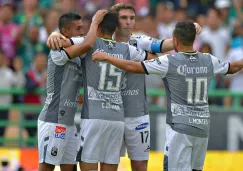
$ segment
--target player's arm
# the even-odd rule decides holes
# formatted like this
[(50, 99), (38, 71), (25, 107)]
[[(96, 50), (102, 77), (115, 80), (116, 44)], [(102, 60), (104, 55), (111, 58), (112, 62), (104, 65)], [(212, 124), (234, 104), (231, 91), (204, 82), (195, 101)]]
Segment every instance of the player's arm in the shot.
[(46, 43), (47, 47), (54, 50), (55, 49), (59, 49), (63, 47), (68, 47), (72, 45), (70, 40), (63, 35), (58, 31), (55, 31), (50, 34), (52, 35), (49, 35), (49, 36)]
[(243, 62), (242, 58), (241, 60), (234, 61), (229, 63), (230, 62), (225, 62), (220, 60), (214, 56), (212, 55), (210, 55), (213, 65), (214, 69), (214, 74), (225, 74), (223, 75), (229, 74), (233, 74), (240, 71), (243, 67)]
[(229, 68), (227, 74), (233, 74), (240, 71), (243, 67), (243, 59), (241, 60), (234, 61), (229, 63)]
[[(173, 40), (172, 38), (168, 39), (161, 40), (153, 38), (144, 38), (144, 41), (142, 43), (141, 48), (144, 50), (154, 53), (162, 53), (167, 52), (173, 50), (174, 50)], [(196, 32), (198, 35), (200, 34), (202, 29), (200, 25), (198, 23), (194, 23), (194, 24), (196, 28)]]
[(155, 59), (143, 61), (141, 62), (137, 62), (129, 60), (124, 60), (116, 58), (112, 56), (107, 55), (106, 53), (100, 52), (95, 52), (92, 56), (93, 61), (105, 61), (119, 68), (128, 72), (135, 73), (136, 73), (157, 74), (162, 76), (163, 78), (167, 74), (168, 68), (168, 60), (167, 56), (161, 56)]
[(93, 61), (105, 61), (125, 71), (133, 73), (145, 73), (145, 71), (141, 63), (142, 62), (137, 62), (129, 60), (122, 60), (112, 56), (110, 56), (105, 53), (96, 51), (92, 56)]

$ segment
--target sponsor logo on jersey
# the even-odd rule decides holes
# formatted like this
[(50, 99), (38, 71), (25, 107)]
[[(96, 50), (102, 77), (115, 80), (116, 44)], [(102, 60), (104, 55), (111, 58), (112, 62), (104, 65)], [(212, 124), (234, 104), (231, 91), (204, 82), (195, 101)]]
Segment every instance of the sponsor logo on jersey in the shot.
[(55, 157), (56, 155), (57, 157), (58, 149), (58, 148), (54, 146), (53, 146), (51, 150), (51, 155)]
[(78, 105), (77, 101), (73, 102), (71, 100), (67, 99), (65, 99), (64, 105), (65, 107), (76, 108)]
[(102, 52), (110, 56), (116, 57), (116, 58), (120, 59), (124, 59), (124, 58), (123, 54), (117, 54), (111, 53), (113, 54), (105, 52), (104, 49), (95, 49), (97, 50), (93, 53), (98, 52)]
[(136, 90), (126, 90), (122, 91), (122, 94), (121, 92), (122, 96), (135, 96), (139, 95), (139, 89), (134, 89)]
[(58, 138), (65, 139), (66, 132), (66, 128), (61, 126), (56, 126), (55, 133), (55, 138)]
[(137, 47), (137, 40), (133, 39), (131, 40), (129, 40), (129, 44), (133, 46)]
[(186, 65), (182, 65), (178, 66), (177, 70), (178, 74), (186, 76), (188, 74), (207, 74), (208, 72), (208, 68), (206, 67), (189, 67)]
[(141, 130), (146, 128), (147, 126), (148, 128), (149, 123), (146, 122), (146, 123), (141, 124), (136, 127), (135, 130)]
[(122, 100), (121, 92), (107, 92), (95, 90), (93, 87), (89, 87), (88, 85), (88, 98), (89, 100), (100, 101), (105, 102), (103, 101), (115, 104), (121, 104), (123, 103)]

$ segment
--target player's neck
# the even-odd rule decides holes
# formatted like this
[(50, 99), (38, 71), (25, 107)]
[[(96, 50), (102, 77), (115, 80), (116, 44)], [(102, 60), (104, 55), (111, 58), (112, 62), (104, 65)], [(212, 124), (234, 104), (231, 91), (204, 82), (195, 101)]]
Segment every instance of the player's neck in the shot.
[(114, 35), (114, 39), (118, 42), (128, 42), (130, 39), (130, 34), (129, 36), (125, 36), (118, 34), (115, 33)]
[(101, 33), (99, 33), (96, 35), (100, 38), (108, 39), (112, 39), (112, 35), (105, 34)]
[(194, 48), (192, 47), (194, 46), (181, 46), (183, 47), (178, 47), (178, 52), (195, 52)]

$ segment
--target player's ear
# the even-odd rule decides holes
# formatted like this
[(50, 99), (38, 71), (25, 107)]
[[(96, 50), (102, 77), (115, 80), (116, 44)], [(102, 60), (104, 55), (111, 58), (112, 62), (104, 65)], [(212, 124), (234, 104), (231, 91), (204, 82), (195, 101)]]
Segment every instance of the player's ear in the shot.
[(65, 37), (69, 37), (69, 32), (66, 28), (62, 28), (60, 31)]

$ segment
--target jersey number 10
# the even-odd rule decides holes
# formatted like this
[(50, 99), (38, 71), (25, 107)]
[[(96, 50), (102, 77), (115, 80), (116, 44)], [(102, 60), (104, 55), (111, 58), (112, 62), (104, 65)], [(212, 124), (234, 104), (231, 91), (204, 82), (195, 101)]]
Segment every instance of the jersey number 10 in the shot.
[[(187, 96), (187, 103), (190, 104), (198, 104), (207, 103), (207, 78), (205, 77), (199, 77), (201, 78), (196, 78), (195, 80), (192, 78), (186, 78), (186, 82), (188, 83)], [(194, 99), (193, 101), (193, 94), (195, 94)], [(194, 86), (193, 88), (194, 84), (196, 85), (195, 87)], [(195, 83), (194, 80), (195, 82), (196, 80), (196, 84)], [(202, 86), (203, 83), (203, 87)], [(203, 88), (203, 90), (201, 89)]]
[[(105, 63), (99, 63), (99, 65), (101, 68), (100, 74), (100, 78), (99, 82), (98, 89), (104, 91), (102, 90), (113, 91), (119, 91), (120, 89), (120, 85), (122, 76), (122, 72), (121, 71), (117, 71), (115, 66)], [(105, 89), (106, 78), (106, 74), (108, 67), (109, 69), (109, 71), (108, 76), (112, 76), (116, 77), (116, 81), (115, 82), (113, 81), (107, 81), (107, 84)]]

